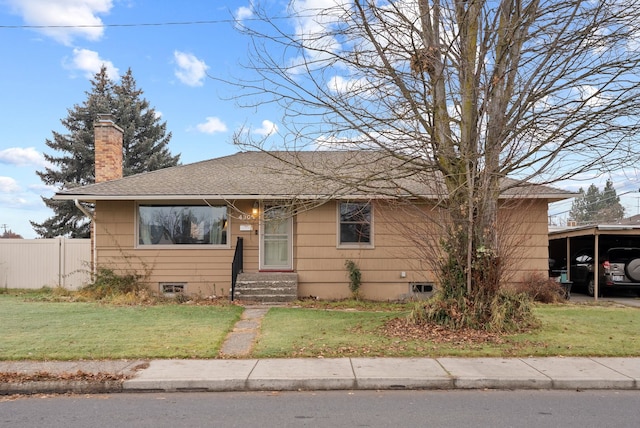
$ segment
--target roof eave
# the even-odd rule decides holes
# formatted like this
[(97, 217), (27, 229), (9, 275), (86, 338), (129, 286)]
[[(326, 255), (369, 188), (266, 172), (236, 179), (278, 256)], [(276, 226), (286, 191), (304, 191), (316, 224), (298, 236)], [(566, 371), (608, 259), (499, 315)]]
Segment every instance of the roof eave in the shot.
[(148, 195), (84, 195), (62, 194), (57, 194), (53, 196), (53, 200), (78, 200), (91, 202), (100, 201), (127, 201), (150, 200), (257, 200), (264, 200), (269, 199), (273, 200), (294, 199), (375, 199), (391, 198), (390, 196), (380, 195), (315, 195), (299, 195), (277, 194), (216, 194), (168, 195), (164, 194)]
[(574, 198), (577, 195), (573, 193), (548, 193), (530, 194), (526, 194), (508, 195), (502, 195), (501, 198), (504, 199), (545, 199), (550, 202), (557, 202), (568, 199)]
[[(408, 197), (438, 200), (437, 199), (441, 198), (437, 195), (397, 195), (397, 196), (377, 194), (316, 195), (266, 194), (182, 194), (178, 195), (170, 194), (141, 194), (119, 195), (78, 194), (66, 193), (56, 193), (53, 197), (54, 200), (77, 200), (94, 202), (99, 201), (163, 200), (235, 200), (276, 199), (390, 199)], [(556, 202), (574, 197), (575, 195), (571, 193), (561, 194), (542, 194), (501, 195), (500, 199), (545, 199), (551, 202)]]

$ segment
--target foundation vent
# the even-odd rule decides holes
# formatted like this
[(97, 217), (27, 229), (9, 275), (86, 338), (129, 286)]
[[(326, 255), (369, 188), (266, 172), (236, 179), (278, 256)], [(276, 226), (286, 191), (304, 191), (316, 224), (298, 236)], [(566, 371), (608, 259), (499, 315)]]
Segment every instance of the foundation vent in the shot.
[(186, 291), (186, 283), (160, 283), (159, 286), (161, 294), (166, 297), (175, 297), (179, 295), (184, 295)]
[(428, 296), (432, 295), (435, 290), (435, 284), (430, 282), (411, 282), (409, 285), (410, 293), (419, 295), (424, 296)]

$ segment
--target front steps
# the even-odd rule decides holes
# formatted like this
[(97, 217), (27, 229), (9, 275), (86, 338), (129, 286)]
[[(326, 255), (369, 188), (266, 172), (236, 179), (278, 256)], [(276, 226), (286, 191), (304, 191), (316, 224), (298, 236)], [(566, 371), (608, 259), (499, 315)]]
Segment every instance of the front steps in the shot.
[(263, 304), (291, 302), (297, 300), (297, 273), (265, 272), (258, 272), (256, 273), (240, 273), (237, 278), (234, 295), (234, 300), (258, 302)]

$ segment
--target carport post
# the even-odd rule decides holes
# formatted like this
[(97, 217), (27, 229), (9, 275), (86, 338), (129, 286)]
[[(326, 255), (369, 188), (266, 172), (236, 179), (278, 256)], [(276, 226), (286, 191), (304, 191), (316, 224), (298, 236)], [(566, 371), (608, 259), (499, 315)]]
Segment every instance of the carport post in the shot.
[(599, 235), (596, 229), (594, 237), (594, 295), (594, 300), (597, 301), (599, 292)]
[(567, 279), (568, 281), (572, 281), (571, 274), (571, 264), (570, 266), (571, 261), (570, 250), (571, 252), (570, 245), (571, 237), (568, 236), (566, 239), (566, 264), (565, 262), (567, 273)]

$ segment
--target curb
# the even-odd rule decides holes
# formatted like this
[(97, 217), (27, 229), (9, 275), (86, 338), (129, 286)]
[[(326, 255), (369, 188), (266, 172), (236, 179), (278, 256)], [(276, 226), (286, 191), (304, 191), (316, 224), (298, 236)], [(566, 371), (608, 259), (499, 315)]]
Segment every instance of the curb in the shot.
[(4, 383), (0, 384), (0, 395), (21, 395), (44, 394), (95, 394), (116, 393), (123, 392), (123, 381), (106, 381), (102, 382), (88, 381), (30, 381), (21, 383)]
[(121, 381), (93, 382), (83, 381), (39, 381), (20, 383), (10, 383), (0, 384), (0, 395), (69, 394), (151, 393), (196, 392), (248, 392), (271, 391), (314, 391), (347, 390), (472, 390), (487, 389), (510, 390), (640, 390), (640, 386), (633, 381), (621, 382), (600, 380), (548, 381), (505, 379), (479, 379), (472, 381), (458, 378), (422, 380), (398, 379), (362, 379), (358, 380), (344, 378), (340, 379), (283, 379), (232, 381), (195, 381), (183, 380), (143, 382)]

